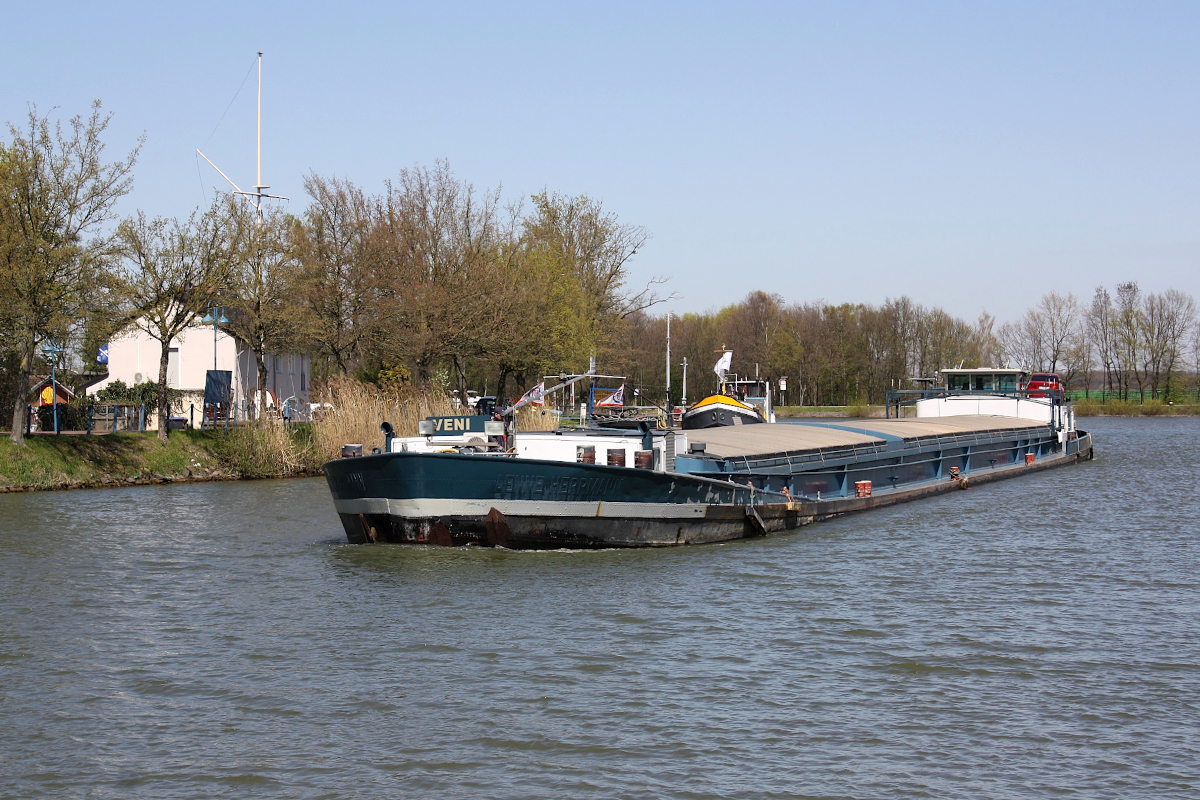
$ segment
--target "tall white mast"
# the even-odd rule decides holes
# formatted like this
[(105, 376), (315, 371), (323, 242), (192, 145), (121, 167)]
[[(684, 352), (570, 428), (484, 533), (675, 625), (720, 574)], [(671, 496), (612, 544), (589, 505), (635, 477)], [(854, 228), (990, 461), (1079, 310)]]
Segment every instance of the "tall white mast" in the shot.
[(268, 194), (262, 191), (271, 187), (263, 184), (261, 166), (261, 116), (262, 80), (262, 51), (257, 52), (258, 67), (256, 160), (256, 183), (254, 187), (255, 192), (245, 192), (227, 176), (202, 152), (198, 148), (196, 152), (208, 163), (233, 187), (234, 193), (250, 198), (256, 210), (257, 216), (261, 220), (263, 216), (262, 207), (262, 202), (265, 198), (289, 200), (289, 198), (282, 196)]
[(261, 109), (262, 87), (262, 51), (258, 51), (258, 85), (257, 108), (257, 181), (255, 187), (258, 192), (260, 199), (256, 206), (261, 206), (261, 189), (270, 188), (262, 183), (261, 160)]
[(667, 326), (666, 345), (666, 391), (667, 405), (670, 405), (671, 371), (670, 331), (671, 312), (667, 310), (666, 322)]

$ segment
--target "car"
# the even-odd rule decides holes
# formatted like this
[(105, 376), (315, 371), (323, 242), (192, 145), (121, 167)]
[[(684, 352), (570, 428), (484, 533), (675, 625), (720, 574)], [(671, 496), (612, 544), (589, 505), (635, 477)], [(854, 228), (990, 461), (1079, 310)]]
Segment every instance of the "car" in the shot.
[(490, 415), (494, 413), (497, 403), (497, 396), (486, 395), (484, 396), (478, 396), (471, 401), (471, 406), (477, 415)]
[(1059, 375), (1055, 373), (1033, 373), (1025, 387), (1029, 397), (1034, 398), (1060, 394), (1063, 389)]
[(331, 403), (325, 402), (313, 402), (308, 404), (308, 416), (311, 421), (317, 421), (336, 412), (335, 408)]

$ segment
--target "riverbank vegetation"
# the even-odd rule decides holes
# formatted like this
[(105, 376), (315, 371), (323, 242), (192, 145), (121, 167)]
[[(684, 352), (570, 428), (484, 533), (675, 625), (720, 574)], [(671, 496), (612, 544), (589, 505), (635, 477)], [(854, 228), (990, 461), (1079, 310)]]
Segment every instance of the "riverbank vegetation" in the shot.
[[(373, 442), (382, 418), (408, 434), (422, 415), (452, 412), (468, 389), (512, 399), (546, 376), (583, 372), (594, 355), (604, 373), (622, 375), (650, 401), (666, 401), (666, 319), (660, 279), (632, 285), (630, 265), (651, 240), (648, 230), (622, 220), (595, 198), (544, 190), (527, 199), (503, 197), (498, 189), (478, 190), (443, 163), (406, 169), (374, 188), (311, 173), (302, 180), (306, 196), (291, 214), (278, 205), (257, 209), (242, 198), (224, 195), (180, 220), (139, 211), (119, 219), (115, 205), (129, 190), (140, 143), (110, 161), (103, 146), (109, 119), (98, 105), (63, 126), (34, 110), (0, 142), (0, 398), (12, 412), (11, 439), (20, 444), (31, 382), (54, 366), (78, 385), (94, 365), (97, 347), (134, 324), (164, 343), (211, 308), (225, 309), (224, 329), (252, 353), (263, 386), (266, 352), (303, 352), (312, 355), (312, 399), (337, 412), (321, 414), (304, 436), (261, 425), (224, 441), (241, 474), (281, 474), (308, 469), (348, 441)], [(1152, 294), (1129, 282), (1095, 291), (1089, 303), (1055, 292), (1044, 295), (1019, 319), (1001, 323), (985, 311), (969, 318), (901, 296), (878, 304), (833, 304), (754, 291), (723, 309), (672, 316), (671, 401), (683, 400), (682, 359), (688, 360), (688, 400), (716, 389), (712, 365), (723, 348), (734, 350), (734, 371), (788, 384), (779, 400), (794, 406), (837, 406), (854, 415), (873, 413), (889, 389), (908, 388), (946, 367), (1011, 365), (1060, 373), (1072, 392), (1152, 408), (1177, 409), (1196, 396), (1200, 343), (1194, 298), (1174, 289)], [(134, 388), (166, 416), (168, 354), (164, 347), (155, 382)], [(548, 425), (554, 418), (535, 409), (520, 424)]]
[(0, 491), (77, 488), (93, 486), (113, 486), (168, 482), (172, 480), (208, 480), (243, 477), (241, 473), (231, 468), (219, 453), (221, 444), (216, 433), (189, 431), (171, 437), (167, 444), (160, 443), (153, 434), (125, 433), (96, 436), (65, 436), (43, 435), (28, 438), (25, 446), (19, 446), (6, 439), (0, 439)]
[[(97, 487), (212, 480), (287, 477), (319, 474), (320, 464), (339, 456), (344, 443), (361, 443), (366, 451), (383, 444), (379, 421), (389, 420), (399, 432), (415, 433), (418, 421), (429, 415), (453, 415), (461, 412), (444, 393), (405, 385), (386, 389), (346, 377), (328, 382), (322, 391), (322, 402), (329, 402), (329, 410), (310, 422), (284, 424), (281, 420), (260, 419), (221, 429), (176, 431), (164, 443), (153, 433), (120, 433), (87, 436), (40, 434), (26, 438), (24, 446), (0, 438), (0, 491)], [(555, 416), (533, 406), (517, 410), (518, 430), (543, 430), (555, 427)]]

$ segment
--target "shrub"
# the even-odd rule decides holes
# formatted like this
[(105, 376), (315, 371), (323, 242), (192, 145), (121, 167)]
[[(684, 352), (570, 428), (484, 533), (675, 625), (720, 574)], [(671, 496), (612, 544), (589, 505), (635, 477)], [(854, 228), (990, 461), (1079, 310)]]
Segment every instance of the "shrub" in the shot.
[(847, 413), (849, 417), (858, 418), (867, 418), (871, 416), (871, 407), (865, 401), (857, 400), (847, 407)]
[(54, 415), (56, 409), (58, 414), (58, 431), (74, 431), (85, 430), (87, 425), (87, 405), (79, 402), (74, 403), (40, 406), (36, 408), (39, 431), (51, 431), (55, 430)]
[[(105, 403), (144, 404), (149, 408), (156, 407), (158, 396), (158, 384), (154, 382), (144, 382), (129, 386), (118, 379), (112, 381), (96, 393), (96, 400)], [(173, 405), (177, 405), (183, 393), (179, 390), (168, 388), (167, 392), (168, 402)]]

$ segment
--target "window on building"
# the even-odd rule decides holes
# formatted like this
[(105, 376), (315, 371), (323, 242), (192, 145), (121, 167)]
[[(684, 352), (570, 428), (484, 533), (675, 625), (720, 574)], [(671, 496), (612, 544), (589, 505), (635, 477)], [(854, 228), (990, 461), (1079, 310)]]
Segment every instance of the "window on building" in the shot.
[(167, 378), (167, 387), (177, 389), (181, 388), (180, 366), (179, 347), (171, 347), (168, 351)]

